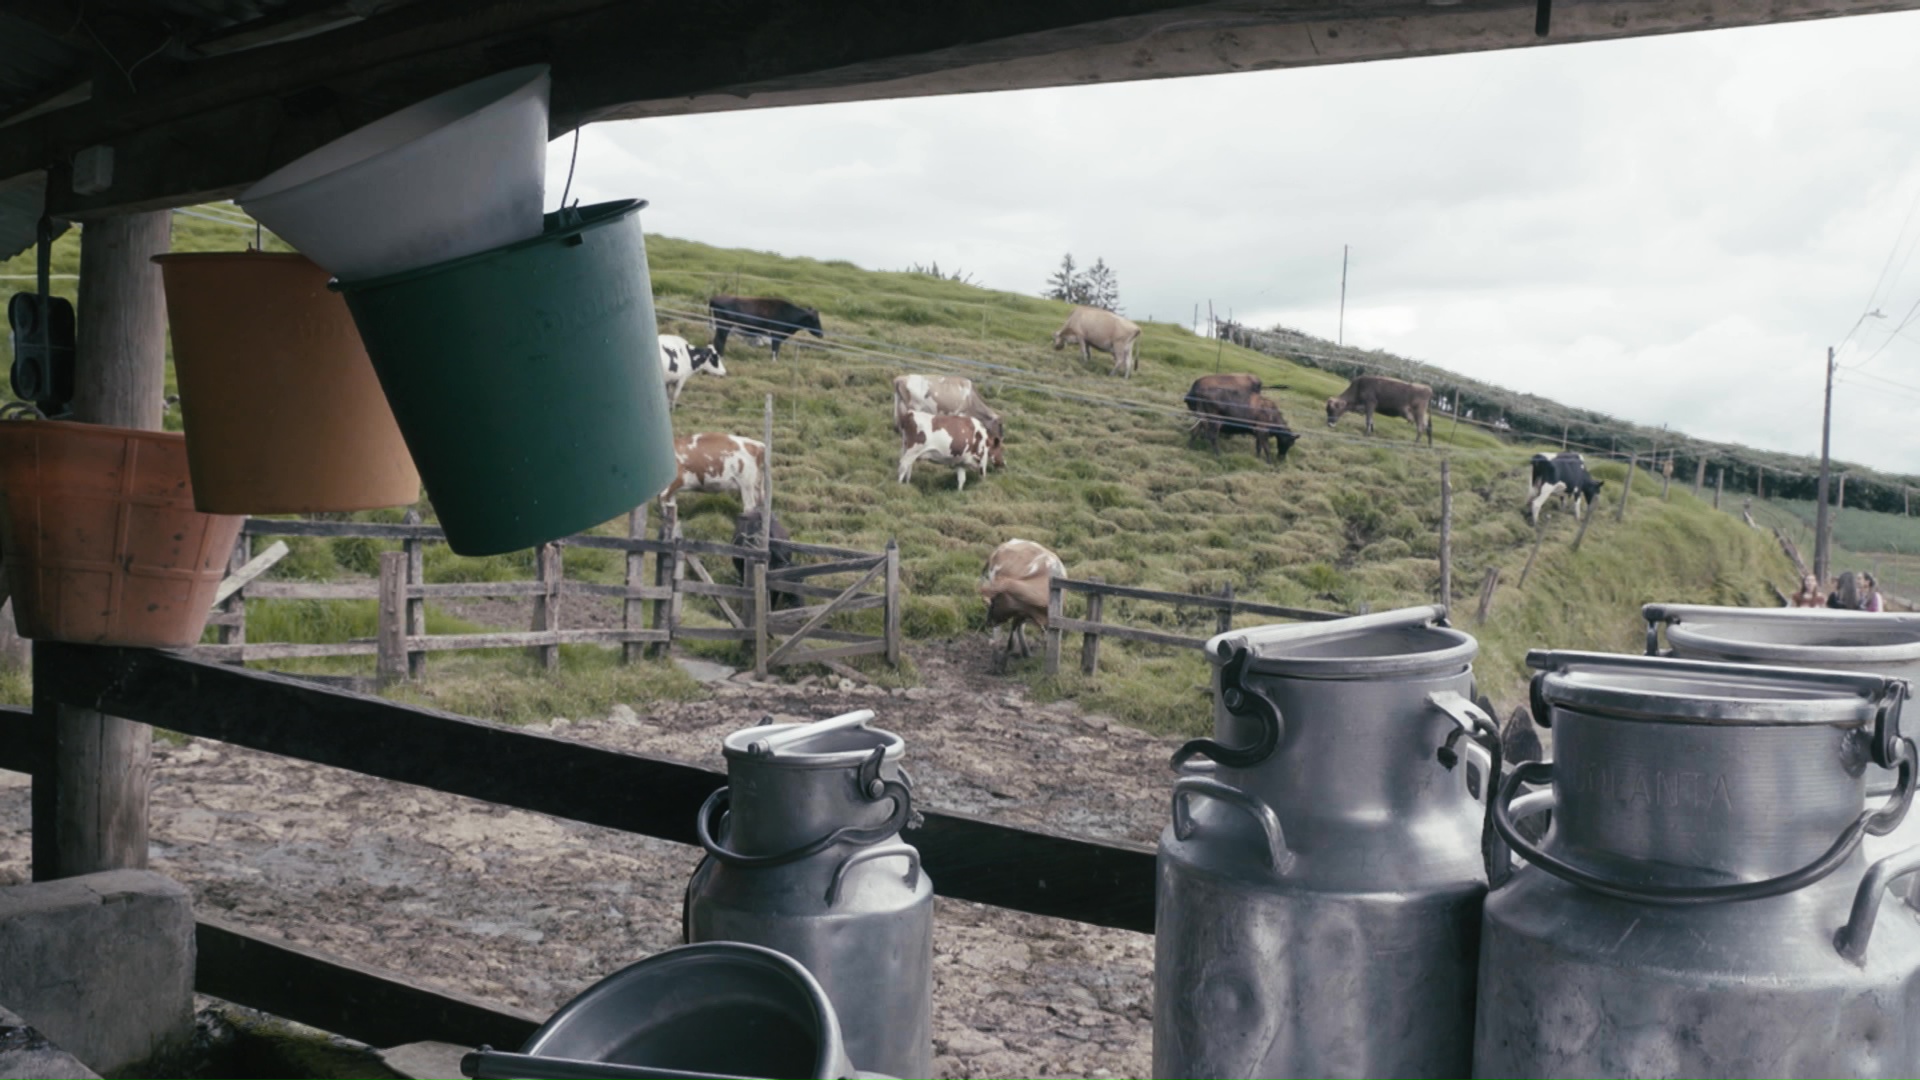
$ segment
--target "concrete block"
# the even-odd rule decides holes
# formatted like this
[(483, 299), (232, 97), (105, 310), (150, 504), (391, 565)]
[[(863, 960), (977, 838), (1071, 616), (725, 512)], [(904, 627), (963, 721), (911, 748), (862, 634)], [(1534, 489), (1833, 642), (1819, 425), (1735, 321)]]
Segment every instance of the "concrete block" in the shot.
[(0, 1078), (11, 1080), (98, 1080), (98, 1075), (49, 1040), (20, 1017), (4, 1008), (0, 1008)]
[(30, 1025), (97, 1072), (109, 1075), (124, 1073), (153, 1058), (176, 1050), (192, 1036), (196, 933), (187, 889), (158, 873), (124, 870), (0, 888), (0, 1001), (18, 1012)]

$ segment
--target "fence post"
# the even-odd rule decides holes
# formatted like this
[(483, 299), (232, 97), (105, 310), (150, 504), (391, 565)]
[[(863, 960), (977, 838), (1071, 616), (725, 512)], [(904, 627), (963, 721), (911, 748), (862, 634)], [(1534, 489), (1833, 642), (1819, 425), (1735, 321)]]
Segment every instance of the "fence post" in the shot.
[[(221, 604), (218, 609), (221, 614), (230, 616), (234, 621), (230, 624), (221, 624), (217, 630), (217, 641), (222, 644), (244, 646), (246, 642), (245, 622), (246, 614), (246, 599), (244, 587)], [(243, 531), (239, 536), (229, 558), (227, 573), (232, 575), (252, 559), (251, 535)], [(233, 662), (236, 666), (244, 666), (244, 649)]]
[[(628, 591), (644, 584), (644, 552), (630, 549), (626, 554), (624, 581)], [(629, 631), (643, 628), (645, 620), (642, 601), (629, 595), (623, 602), (622, 628)], [(647, 504), (643, 503), (629, 512), (627, 536), (630, 540), (645, 540), (648, 514)], [(623, 664), (631, 663), (644, 655), (644, 643), (628, 641), (621, 644), (621, 660)]]
[[(424, 584), (424, 540), (409, 538), (403, 541), (407, 570), (405, 581), (408, 591), (405, 602), (407, 617), (407, 631), (409, 636), (423, 636), (427, 633), (425, 605), (425, 598), (411, 596), (411, 586)], [(410, 649), (407, 653), (408, 678), (417, 680), (423, 677), (427, 651)]]
[(1439, 596), (1441, 605), (1451, 607), (1451, 579), (1452, 575), (1451, 536), (1452, 514), (1450, 472), (1450, 461), (1443, 457), (1440, 468), (1441, 511), (1439, 545)]
[(1500, 568), (1496, 566), (1489, 568), (1481, 589), (1476, 617), (1476, 624), (1483, 624), (1489, 615), (1501, 574)]
[(1059, 626), (1059, 621), (1063, 614), (1063, 594), (1056, 579), (1049, 578), (1048, 616), (1049, 621), (1046, 636), (1044, 671), (1047, 676), (1056, 676), (1059, 671), (1062, 632)]
[(1717, 511), (1720, 507), (1721, 496), (1725, 469), (1722, 467), (1715, 471), (1715, 486), (1713, 504), (1713, 508)]
[(1617, 522), (1623, 521), (1626, 507), (1630, 493), (1634, 475), (1637, 470), (1637, 452), (1632, 452), (1629, 459), (1626, 480), (1616, 507), (1615, 517)]
[(376, 674), (381, 684), (391, 684), (404, 678), (407, 669), (405, 607), (406, 553), (396, 551), (380, 553), (379, 599), (377, 607)]
[(1218, 611), (1216, 618), (1216, 634), (1228, 633), (1232, 628), (1233, 610), (1233, 588), (1230, 581), (1223, 584), (1221, 598), (1226, 602), (1226, 606)]
[[(1097, 629), (1083, 632), (1081, 666), (1083, 674), (1090, 676), (1097, 672), (1100, 633)], [(1104, 595), (1096, 591), (1088, 594), (1087, 621), (1097, 624), (1102, 621)], [(1088, 578), (1087, 580), (1097, 584), (1104, 579), (1098, 578)]]
[(1704, 483), (1706, 468), (1706, 457), (1701, 457), (1697, 462), (1696, 476), (1693, 487), (1693, 493), (1696, 498), (1700, 497)]
[(886, 644), (885, 659), (890, 666), (898, 668), (900, 662), (901, 646), (902, 600), (900, 593), (900, 571), (899, 550), (896, 539), (890, 538), (885, 553), (886, 558), (885, 583), (885, 618), (884, 637)]
[[(550, 632), (558, 629), (559, 585), (563, 573), (560, 546), (551, 542), (535, 548), (536, 580), (546, 587), (544, 591), (535, 595), (531, 630), (537, 632)], [(531, 646), (530, 652), (547, 671), (556, 670), (559, 662), (558, 645)]]
[(1668, 495), (1672, 476), (1674, 459), (1671, 450), (1662, 467), (1662, 493), (1661, 497), (1663, 502), (1668, 501)]
[(670, 502), (662, 505), (662, 515), (659, 526), (658, 539), (669, 547), (656, 555), (655, 586), (670, 589), (669, 595), (654, 601), (653, 618), (653, 629), (666, 631), (666, 640), (651, 645), (652, 654), (656, 656), (668, 655), (679, 620), (679, 594), (677, 585), (680, 575), (679, 549), (675, 542), (678, 538), (677, 506)]
[(768, 562), (755, 559), (748, 564), (754, 606), (753, 631), (755, 678), (764, 680), (768, 674), (769, 639), (769, 622), (768, 615), (770, 611), (767, 581)]

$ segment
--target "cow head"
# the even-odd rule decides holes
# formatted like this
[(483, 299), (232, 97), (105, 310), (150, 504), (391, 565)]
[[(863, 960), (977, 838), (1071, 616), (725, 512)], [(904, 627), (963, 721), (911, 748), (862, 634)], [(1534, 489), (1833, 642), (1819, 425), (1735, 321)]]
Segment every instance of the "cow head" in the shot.
[(999, 435), (990, 431), (987, 437), (987, 453), (986, 460), (990, 466), (1004, 470), (1005, 464), (1003, 449), (1003, 441)]
[(1351, 407), (1351, 403), (1344, 397), (1340, 396), (1327, 398), (1326, 405), (1327, 422), (1329, 426), (1334, 426), (1342, 415)]
[(813, 308), (804, 308), (796, 324), (796, 329), (805, 329), (817, 338), (823, 338), (823, 331), (819, 311)]
[(727, 375), (721, 354), (710, 345), (705, 345), (692, 348), (690, 354), (691, 369), (695, 372), (705, 369), (711, 374), (721, 376)]

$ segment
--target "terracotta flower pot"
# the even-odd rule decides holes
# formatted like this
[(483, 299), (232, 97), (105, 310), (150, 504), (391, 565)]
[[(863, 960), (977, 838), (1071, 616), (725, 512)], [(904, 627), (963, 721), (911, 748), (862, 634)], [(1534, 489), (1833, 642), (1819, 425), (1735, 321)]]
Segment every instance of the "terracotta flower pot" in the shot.
[(37, 420), (0, 423), (0, 540), (19, 633), (27, 638), (173, 649), (198, 643), (244, 517), (197, 513), (189, 480), (185, 441), (180, 435), (75, 423)]
[(253, 514), (362, 510), (413, 503), (419, 496), (420, 480), (344, 300), (326, 287), (330, 275), (302, 254), (232, 252), (159, 255), (153, 260), (162, 267), (196, 507), (206, 513)]

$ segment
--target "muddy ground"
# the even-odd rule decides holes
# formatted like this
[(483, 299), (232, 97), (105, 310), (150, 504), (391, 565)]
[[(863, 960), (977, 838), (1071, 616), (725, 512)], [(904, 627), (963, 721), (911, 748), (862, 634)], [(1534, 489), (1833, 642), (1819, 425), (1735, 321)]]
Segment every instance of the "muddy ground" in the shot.
[[(155, 746), (151, 865), (191, 886), (200, 911), (436, 986), (540, 1012), (551, 1012), (595, 979), (678, 942), (681, 894), (698, 849), (549, 818), (200, 740)], [(780, 718), (817, 718), (868, 706), (904, 738), (923, 804), (1099, 838), (1152, 843), (1165, 817), (1171, 740), (1149, 736), (1063, 702), (1037, 707), (1018, 683), (988, 677), (985, 644), (975, 638), (912, 649), (923, 686), (892, 692), (832, 680), (806, 685), (723, 683), (710, 699), (635, 710), (612, 701), (601, 716), (555, 719), (545, 729), (567, 738), (724, 768), (718, 749), (721, 736), (771, 713)], [(936, 1074), (943, 1076), (1148, 1076), (1150, 1068), (1151, 937), (941, 899), (937, 907), (934, 980)], [(26, 778), (0, 771), (0, 883), (25, 880), (29, 850)]]

